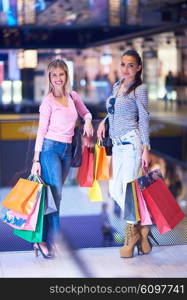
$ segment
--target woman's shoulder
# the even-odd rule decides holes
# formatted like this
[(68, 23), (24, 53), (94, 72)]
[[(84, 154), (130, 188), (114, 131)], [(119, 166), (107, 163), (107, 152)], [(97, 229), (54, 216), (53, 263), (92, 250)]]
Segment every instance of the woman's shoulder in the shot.
[(119, 87), (121, 80), (116, 81), (113, 85), (113, 89), (117, 88), (118, 87)]
[(137, 93), (147, 92), (147, 88), (145, 84), (143, 83), (139, 85), (135, 90)]
[(75, 98), (76, 100), (76, 97), (80, 96), (78, 94), (75, 90), (73, 90), (69, 93), (70, 95), (70, 96)]
[(45, 95), (42, 100), (41, 105), (52, 105), (52, 101), (54, 100), (53, 94), (52, 93), (48, 93), (50, 94)]
[(70, 94), (71, 96), (76, 103), (76, 101), (80, 102), (81, 100), (81, 98), (79, 94), (77, 94), (79, 93), (73, 90), (70, 92)]

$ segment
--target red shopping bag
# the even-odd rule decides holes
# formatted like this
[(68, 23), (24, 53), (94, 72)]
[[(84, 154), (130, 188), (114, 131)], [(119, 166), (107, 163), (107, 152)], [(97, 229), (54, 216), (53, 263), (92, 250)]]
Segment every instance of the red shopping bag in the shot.
[(136, 189), (137, 195), (138, 204), (140, 215), (140, 224), (143, 225), (150, 225), (154, 224), (152, 222), (150, 213), (148, 209), (141, 190), (137, 180), (135, 180)]
[(165, 183), (163, 179), (159, 178), (154, 182), (150, 185), (144, 189), (142, 191), (143, 196), (150, 212), (154, 222), (156, 225), (160, 233), (165, 233), (171, 230), (183, 219), (185, 215)]
[(78, 170), (77, 179), (78, 184), (82, 187), (92, 187), (93, 182), (94, 178), (94, 154), (89, 147), (84, 147), (83, 153), (82, 156), (82, 163)]

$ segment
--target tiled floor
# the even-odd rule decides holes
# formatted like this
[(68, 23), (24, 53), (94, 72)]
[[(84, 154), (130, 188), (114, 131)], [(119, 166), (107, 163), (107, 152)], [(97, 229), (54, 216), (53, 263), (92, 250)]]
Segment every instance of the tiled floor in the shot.
[(76, 262), (68, 252), (62, 254), (57, 258), (53, 260), (44, 260), (41, 256), (35, 257), (33, 251), (21, 252), (0, 252), (0, 278), (7, 278), (11, 277), (16, 278), (25, 277), (33, 278), (37, 277), (68, 278), (84, 278), (88, 277), (99, 278), (166, 278), (187, 278), (187, 246), (161, 246), (159, 247), (153, 247), (152, 251), (149, 255), (137, 256), (135, 252), (135, 257), (127, 259), (120, 258), (118, 248), (97, 248), (81, 249), (76, 252), (77, 255), (87, 267), (89, 271), (89, 275), (81, 269), (81, 265), (76, 263)]

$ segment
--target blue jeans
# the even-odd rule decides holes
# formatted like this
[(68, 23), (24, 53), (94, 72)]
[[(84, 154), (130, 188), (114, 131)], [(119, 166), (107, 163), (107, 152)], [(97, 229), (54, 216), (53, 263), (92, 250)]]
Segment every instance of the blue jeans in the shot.
[(47, 243), (49, 247), (60, 235), (60, 223), (59, 221), (60, 203), (62, 195), (62, 187), (65, 180), (68, 174), (70, 168), (71, 162), (71, 143), (66, 143), (60, 142), (48, 139), (44, 139), (42, 150), (40, 154), (41, 172), (41, 176), (46, 184), (50, 185), (57, 209), (57, 212), (45, 215), (44, 217), (43, 232), (43, 242)]

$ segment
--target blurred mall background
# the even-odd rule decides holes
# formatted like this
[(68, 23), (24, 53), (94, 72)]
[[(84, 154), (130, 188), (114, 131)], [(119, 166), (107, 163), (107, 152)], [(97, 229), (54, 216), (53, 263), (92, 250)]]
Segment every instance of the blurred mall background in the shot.
[[(69, 66), (72, 86), (78, 92), (93, 115), (95, 127), (99, 120), (105, 116), (105, 102), (113, 84), (120, 76), (120, 58), (123, 52), (128, 49), (136, 49), (141, 55), (143, 59), (143, 78), (149, 93), (149, 108), (151, 115), (151, 143), (152, 167), (160, 168), (169, 187), (183, 209), (187, 212), (187, 55), (187, 2), (180, 0), (64, 0), (0, 0), (0, 197), (2, 201), (10, 189), (20, 177), (28, 177), (30, 170), (38, 122), (38, 108), (46, 92), (45, 75), (47, 65), (53, 58), (64, 58)], [(64, 187), (64, 197), (62, 203), (62, 225), (64, 232), (73, 248), (101, 247), (106, 246), (102, 233), (101, 226), (103, 203), (89, 201), (87, 189), (79, 187), (76, 183), (76, 169), (72, 169)], [(122, 225), (120, 210), (108, 195), (108, 182), (101, 182), (103, 194), (103, 202), (107, 203), (107, 210), (112, 229), (112, 240), (106, 245), (111, 246), (118, 246), (123, 242)], [(11, 229), (1, 223), (0, 251), (11, 251), (31, 248), (30, 244), (22, 241), (12, 235)], [(167, 239), (162, 239), (160, 244), (167, 245)]]

